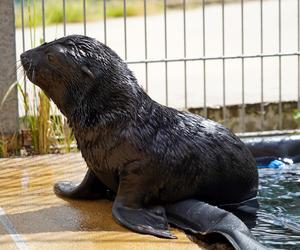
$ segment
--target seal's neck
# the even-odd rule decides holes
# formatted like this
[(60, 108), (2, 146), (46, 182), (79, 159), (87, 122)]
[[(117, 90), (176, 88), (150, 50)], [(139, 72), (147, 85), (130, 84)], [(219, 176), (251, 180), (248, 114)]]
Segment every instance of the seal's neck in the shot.
[[(70, 126), (74, 129), (87, 129), (96, 127), (118, 127), (130, 121), (134, 121), (138, 111), (143, 103), (142, 99), (145, 99), (145, 94), (149, 98), (141, 88), (137, 84), (136, 80), (132, 75), (132, 78), (128, 78), (126, 83), (122, 82), (117, 84), (110, 83), (110, 84), (99, 82), (91, 85), (83, 92), (81, 97), (77, 103), (72, 100), (73, 107), (70, 105), (65, 105), (66, 109), (70, 109), (66, 112)], [(70, 96), (65, 99), (72, 98), (72, 93), (69, 93)]]

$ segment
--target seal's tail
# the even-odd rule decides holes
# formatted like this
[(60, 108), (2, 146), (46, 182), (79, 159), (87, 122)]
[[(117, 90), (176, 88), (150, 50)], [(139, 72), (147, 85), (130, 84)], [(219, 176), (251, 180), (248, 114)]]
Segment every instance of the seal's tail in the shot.
[(226, 237), (235, 249), (261, 250), (266, 248), (256, 241), (248, 228), (238, 217), (231, 213), (215, 206), (197, 200), (189, 199), (166, 206), (167, 217), (169, 223), (188, 232), (196, 234), (198, 233), (202, 234), (217, 233), (221, 234)]

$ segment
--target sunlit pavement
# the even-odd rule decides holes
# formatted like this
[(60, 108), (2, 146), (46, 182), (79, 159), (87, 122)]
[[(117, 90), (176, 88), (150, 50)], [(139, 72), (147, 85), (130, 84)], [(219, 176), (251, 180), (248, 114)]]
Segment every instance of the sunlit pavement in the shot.
[(71, 180), (80, 181), (86, 170), (84, 161), (78, 152), (64, 155), (48, 155), (22, 158), (0, 159), (0, 249), (107, 249), (181, 249), (200, 249), (198, 245), (194, 243), (182, 232), (172, 229), (172, 232), (179, 238), (175, 240), (162, 239), (146, 235), (136, 234), (117, 224), (113, 219), (111, 214), (112, 202), (104, 200), (96, 201), (82, 201), (64, 200), (56, 196), (53, 192), (53, 183), (60, 180)]

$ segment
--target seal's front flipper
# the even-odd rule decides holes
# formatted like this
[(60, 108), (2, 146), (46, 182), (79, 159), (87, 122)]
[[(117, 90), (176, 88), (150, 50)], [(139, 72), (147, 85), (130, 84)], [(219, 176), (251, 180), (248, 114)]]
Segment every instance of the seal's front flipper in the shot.
[(81, 183), (76, 185), (72, 182), (68, 181), (64, 181), (56, 183), (55, 183), (54, 187), (54, 191), (58, 196), (67, 197), (65, 198), (84, 199), (100, 199), (109, 198), (112, 196), (111, 192), (95, 175), (91, 170), (88, 170), (84, 178)]
[(164, 208), (163, 207), (143, 208), (133, 208), (122, 206), (119, 202), (115, 202), (113, 206), (113, 210), (112, 210), (114, 218), (121, 224), (126, 227), (130, 229), (139, 233), (145, 234), (149, 234), (165, 238), (176, 238), (176, 236), (172, 235), (169, 230), (167, 219)]
[(113, 205), (112, 212), (113, 216), (116, 220), (118, 222), (129, 229), (139, 233), (145, 234), (149, 234), (165, 238), (177, 238), (171, 234), (169, 230), (168, 223), (164, 208), (160, 206), (150, 207), (144, 207), (144, 200), (151, 199), (149, 196), (148, 187), (145, 183), (145, 180), (140, 176), (137, 177), (134, 173), (129, 172), (136, 169), (134, 165), (127, 167), (127, 172), (121, 177), (117, 194), (116, 198)]
[(231, 213), (219, 208), (200, 201), (190, 199), (192, 200), (186, 200), (166, 206), (166, 210), (169, 223), (188, 232), (204, 234), (215, 233), (219, 233), (226, 237), (235, 249), (254, 249), (258, 250), (266, 248), (256, 241), (246, 225), (237, 217)]

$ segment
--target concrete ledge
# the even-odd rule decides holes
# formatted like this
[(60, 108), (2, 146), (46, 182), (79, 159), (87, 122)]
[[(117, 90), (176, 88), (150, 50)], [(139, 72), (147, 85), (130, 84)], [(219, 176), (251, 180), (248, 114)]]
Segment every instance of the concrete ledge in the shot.
[[(243, 113), (242, 105), (232, 105), (226, 106), (226, 112), (227, 120), (226, 127), (230, 128), (234, 133), (243, 132), (265, 131), (274, 130), (291, 130), (298, 129), (299, 125), (295, 121), (293, 117), (293, 111), (297, 109), (297, 101), (290, 101), (286, 102), (282, 102), (282, 128), (280, 128), (279, 119), (279, 104), (274, 102), (274, 103), (263, 103), (264, 111), (262, 115), (261, 108), (261, 103), (245, 104), (245, 131), (243, 131), (242, 120), (242, 111)], [(207, 107), (207, 114), (209, 119), (214, 120), (218, 122), (223, 123), (223, 107)], [(200, 107), (198, 108), (189, 108), (188, 110), (193, 113), (197, 114), (204, 115), (204, 109)]]

